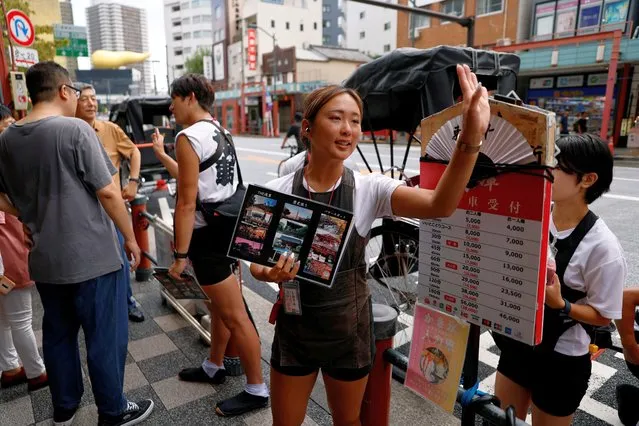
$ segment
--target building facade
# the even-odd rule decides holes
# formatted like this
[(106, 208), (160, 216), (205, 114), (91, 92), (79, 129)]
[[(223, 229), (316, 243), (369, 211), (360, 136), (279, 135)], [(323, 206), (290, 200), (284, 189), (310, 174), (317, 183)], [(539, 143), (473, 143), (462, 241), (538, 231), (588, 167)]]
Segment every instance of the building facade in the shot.
[[(86, 9), (89, 51), (92, 53), (97, 50), (145, 52), (149, 52), (147, 15), (146, 10), (104, 0), (94, 0), (93, 5)], [(155, 92), (151, 61), (147, 61), (139, 64), (128, 65), (126, 68), (139, 70), (141, 76), (140, 83), (131, 89), (133, 94), (149, 94)]]
[(167, 48), (167, 69), (169, 81), (185, 74), (185, 62), (199, 50), (212, 54), (213, 44), (225, 39), (225, 31), (223, 27), (215, 30), (213, 22), (216, 15), (218, 20), (223, 16), (219, 0), (215, 2), (217, 7), (214, 12), (211, 0), (164, 0), (164, 19)]
[(329, 46), (344, 46), (347, 38), (346, 29), (346, 21), (345, 2), (342, 0), (322, 0), (322, 44)]
[[(74, 24), (72, 4), (70, 0), (64, 0), (59, 3), (60, 7), (61, 19), (61, 23), (64, 24), (72, 25)], [(72, 79), (75, 79), (75, 74), (78, 67), (78, 63), (77, 58), (71, 57), (66, 57), (66, 68), (69, 72)]]
[[(50, 26), (54, 24), (59, 24), (63, 23), (62, 10), (63, 6), (59, 0), (29, 0), (28, 3), (32, 10), (37, 12), (30, 16), (33, 24), (37, 26)], [(77, 60), (73, 58), (55, 56), (54, 61), (60, 64), (69, 70), (73, 70), (77, 69)], [(37, 36), (47, 41), (53, 41), (53, 34), (45, 34)]]
[[(345, 47), (358, 50), (370, 56), (377, 57), (396, 49), (397, 45), (397, 11), (350, 1), (345, 5), (346, 20), (345, 18), (346, 38)], [(390, 0), (387, 2), (397, 4), (397, 0)]]

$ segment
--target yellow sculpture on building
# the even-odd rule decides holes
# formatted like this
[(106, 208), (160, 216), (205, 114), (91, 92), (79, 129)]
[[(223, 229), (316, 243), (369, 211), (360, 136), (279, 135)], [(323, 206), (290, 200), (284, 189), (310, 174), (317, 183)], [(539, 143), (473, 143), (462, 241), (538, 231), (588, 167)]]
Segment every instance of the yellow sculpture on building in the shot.
[(142, 53), (127, 51), (116, 51), (96, 50), (91, 56), (91, 60), (94, 68), (99, 69), (114, 69), (126, 65), (143, 62), (150, 56), (150, 52)]

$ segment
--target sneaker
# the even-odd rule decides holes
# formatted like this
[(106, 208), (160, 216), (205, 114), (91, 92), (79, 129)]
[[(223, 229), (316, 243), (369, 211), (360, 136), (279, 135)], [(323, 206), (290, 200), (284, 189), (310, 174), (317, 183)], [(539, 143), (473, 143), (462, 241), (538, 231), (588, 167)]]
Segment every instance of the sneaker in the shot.
[(191, 382), (198, 382), (214, 384), (223, 384), (226, 379), (226, 369), (218, 369), (213, 377), (210, 377), (204, 370), (201, 366), (196, 368), (188, 368), (183, 370), (179, 372), (179, 378), (184, 381)]
[(149, 417), (154, 407), (153, 401), (149, 399), (136, 403), (129, 401), (127, 402), (127, 406), (122, 414), (114, 417), (111, 416), (99, 415), (98, 426), (128, 426), (137, 424)]
[(267, 407), (269, 398), (250, 394), (244, 391), (234, 397), (228, 399), (218, 403), (216, 407), (216, 413), (220, 416), (235, 416), (243, 414), (250, 411)]
[(639, 388), (636, 387), (629, 384), (622, 384), (617, 386), (616, 391), (616, 396), (618, 408), (618, 416), (624, 426), (635, 426), (639, 420), (639, 412), (636, 408), (636, 404), (639, 397)]
[(25, 371), (23, 367), (21, 367), (19, 372), (11, 375), (7, 375), (6, 373), (2, 373), (0, 377), (0, 388), (7, 388), (15, 386), (27, 382), (27, 379)]
[(29, 379), (27, 380), (28, 386), (28, 391), (31, 392), (41, 389), (48, 386), (48, 377), (46, 373), (46, 372), (35, 378)]
[(54, 412), (53, 423), (54, 426), (69, 426), (73, 423), (77, 409), (77, 408), (70, 409), (58, 408), (54, 408)]
[(133, 306), (128, 308), (128, 316), (130, 321), (135, 322), (142, 322), (146, 319), (142, 311), (136, 306)]

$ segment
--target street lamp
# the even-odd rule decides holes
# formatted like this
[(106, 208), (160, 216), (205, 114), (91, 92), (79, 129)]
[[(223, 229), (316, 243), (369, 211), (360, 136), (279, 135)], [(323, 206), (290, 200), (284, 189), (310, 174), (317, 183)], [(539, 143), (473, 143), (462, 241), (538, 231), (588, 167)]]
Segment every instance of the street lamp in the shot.
[(273, 77), (272, 102), (274, 103), (275, 99), (276, 85), (277, 55), (276, 50), (276, 36), (274, 32), (272, 34), (260, 27), (256, 24), (248, 24), (247, 28), (257, 29), (263, 32), (267, 35), (272, 38), (273, 42)]

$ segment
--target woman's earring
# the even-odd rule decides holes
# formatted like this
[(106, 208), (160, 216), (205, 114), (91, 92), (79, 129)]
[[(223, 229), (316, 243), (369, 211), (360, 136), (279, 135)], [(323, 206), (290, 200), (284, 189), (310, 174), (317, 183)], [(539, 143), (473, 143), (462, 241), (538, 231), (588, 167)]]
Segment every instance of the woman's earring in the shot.
[(310, 132), (310, 128), (308, 126), (305, 130), (307, 133)]

